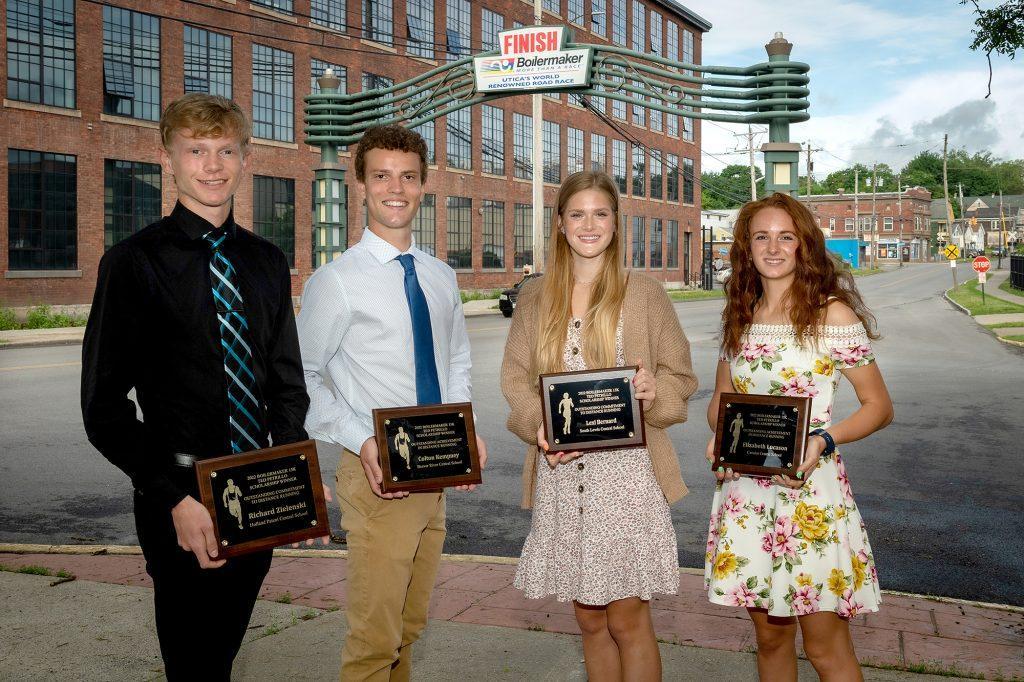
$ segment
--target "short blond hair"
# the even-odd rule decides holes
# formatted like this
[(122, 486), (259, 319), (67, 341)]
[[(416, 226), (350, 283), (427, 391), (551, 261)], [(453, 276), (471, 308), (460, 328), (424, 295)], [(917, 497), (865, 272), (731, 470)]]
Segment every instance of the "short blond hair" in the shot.
[(173, 101), (164, 111), (159, 126), (163, 148), (169, 149), (174, 133), (181, 130), (189, 130), (193, 137), (221, 137), (233, 135), (238, 137), (244, 150), (248, 147), (251, 135), (251, 123), (237, 103), (222, 96), (200, 93), (189, 93)]

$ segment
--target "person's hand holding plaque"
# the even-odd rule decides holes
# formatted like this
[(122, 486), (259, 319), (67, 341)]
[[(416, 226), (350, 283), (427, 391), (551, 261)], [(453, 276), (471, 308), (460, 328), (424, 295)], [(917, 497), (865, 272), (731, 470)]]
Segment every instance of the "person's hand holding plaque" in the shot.
[(568, 452), (560, 451), (553, 453), (549, 452), (549, 445), (545, 437), (545, 427), (542, 422), (537, 431), (537, 443), (538, 451), (543, 454), (550, 468), (553, 469), (560, 464), (565, 464), (581, 456), (582, 453), (578, 451), (572, 451)]
[[(477, 435), (475, 437), (479, 459), (479, 464), (481, 472), (486, 467), (487, 455), (486, 446), (483, 440)], [(460, 491), (469, 492), (475, 490), (477, 484), (455, 485), (453, 489)]]
[(636, 399), (641, 401), (644, 410), (649, 410), (654, 402), (656, 395), (656, 380), (654, 375), (644, 367), (642, 359), (638, 359), (636, 362), (638, 369), (632, 381), (636, 391), (635, 395)]
[(214, 569), (222, 567), (227, 561), (223, 559), (218, 560), (218, 545), (211, 515), (206, 506), (191, 496), (187, 496), (171, 510), (172, 519), (179, 547), (187, 552), (194, 552), (201, 569)]
[[(734, 471), (730, 468), (726, 468), (721, 466), (716, 468), (712, 468), (717, 481), (721, 482), (727, 479), (736, 480), (740, 478), (740, 474)], [(712, 435), (706, 448), (705, 456), (709, 464), (713, 465), (715, 461), (716, 443), (716, 437)]]
[(395, 499), (409, 496), (409, 491), (382, 492), (381, 486), (383, 479), (383, 472), (380, 465), (379, 450), (375, 437), (370, 437), (361, 445), (359, 456), (365, 475), (372, 491), (378, 496), (384, 499)]
[(771, 480), (778, 485), (783, 485), (793, 489), (797, 489), (803, 486), (815, 469), (826, 444), (824, 439), (819, 436), (811, 435), (807, 441), (804, 452), (804, 458), (797, 470), (797, 479), (792, 478), (784, 474), (773, 476)]
[[(317, 539), (319, 539), (322, 545), (330, 545), (331, 539), (330, 531), (328, 534), (319, 538), (312, 538), (305, 540), (305, 545), (308, 546), (313, 545)], [(326, 483), (322, 483), (323, 494), (326, 502), (333, 502), (333, 496), (330, 489)], [(293, 543), (291, 548), (299, 548), (301, 543)]]

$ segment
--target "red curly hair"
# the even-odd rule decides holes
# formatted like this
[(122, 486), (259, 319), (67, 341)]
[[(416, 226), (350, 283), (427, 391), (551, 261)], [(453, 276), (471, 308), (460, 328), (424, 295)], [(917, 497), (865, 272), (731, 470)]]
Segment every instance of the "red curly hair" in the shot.
[(830, 300), (838, 300), (851, 308), (863, 324), (870, 339), (878, 339), (875, 319), (865, 305), (849, 269), (837, 256), (826, 249), (824, 237), (814, 217), (804, 204), (785, 193), (776, 193), (759, 200), (746, 203), (741, 209), (734, 224), (734, 241), (730, 256), (732, 272), (726, 283), (726, 303), (723, 313), (722, 349), (731, 356), (740, 351), (744, 334), (753, 320), (754, 311), (764, 292), (760, 276), (754, 264), (751, 249), (750, 223), (758, 212), (766, 208), (777, 208), (786, 212), (792, 220), (798, 237), (795, 277), (786, 295), (791, 321), (798, 340), (816, 342), (825, 319), (827, 306)]

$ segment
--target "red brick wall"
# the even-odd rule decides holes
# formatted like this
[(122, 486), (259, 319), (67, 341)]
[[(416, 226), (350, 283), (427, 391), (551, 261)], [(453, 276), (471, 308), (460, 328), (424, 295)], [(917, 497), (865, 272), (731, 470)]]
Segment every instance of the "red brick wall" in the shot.
[[(362, 4), (357, 0), (348, 1), (347, 21), (352, 27), (346, 36), (309, 26), (310, 0), (294, 0), (294, 23), (276, 20), (254, 10), (247, 0), (232, 4), (219, 0), (207, 0), (207, 6), (170, 0), (109, 0), (108, 4), (161, 16), (161, 100), (164, 107), (183, 93), (183, 22), (233, 36), (233, 97), (247, 113), (252, 110), (252, 42), (256, 42), (294, 53), (295, 148), (256, 144), (248, 168), (254, 174), (295, 179), (296, 246), (293, 291), (297, 295), (311, 272), (311, 183), (319, 151), (303, 144), (302, 98), (308, 94), (311, 57), (346, 66), (349, 92), (360, 89), (362, 72), (368, 71), (402, 81), (433, 66), (404, 56), (405, 2), (395, 2), (394, 22), (398, 55), (369, 45), (358, 38)], [(76, 3), (77, 51), (77, 116), (27, 109), (14, 102), (0, 109), (0, 126), (5, 131), (6, 147), (77, 155), (78, 179), (78, 277), (0, 278), (0, 306), (88, 303), (92, 298), (98, 263), (104, 249), (103, 159), (157, 162), (160, 136), (152, 123), (102, 116), (103, 78), (102, 51), (102, 5), (87, 2)], [(446, 172), (443, 119), (436, 122), (436, 146), (439, 169), (431, 172), (426, 191), (436, 194), (437, 256), (446, 256), (446, 196), (467, 196), (473, 199), (474, 271), (458, 274), (462, 288), (503, 287), (519, 279), (513, 268), (513, 204), (532, 202), (530, 183), (512, 179), (512, 111), (530, 114), (530, 97), (521, 95), (494, 102), (506, 111), (506, 179), (481, 176), (481, 111), (473, 108), (473, 172)], [(691, 269), (699, 268), (699, 183), (695, 183), (696, 206), (623, 196), (623, 214), (646, 216), (648, 241), (650, 218), (679, 221), (679, 268), (650, 272), (659, 280), (682, 281), (685, 235), (692, 231)], [(607, 155), (610, 164), (610, 140), (623, 138), (591, 113), (568, 105), (564, 94), (560, 103), (544, 98), (544, 117), (561, 125), (562, 178), (566, 178), (567, 125), (583, 129), (585, 158), (590, 159), (590, 133), (595, 132), (609, 139)], [(479, 209), (486, 198), (505, 201), (506, 269), (502, 272), (481, 271), (482, 219)], [(700, 122), (696, 123), (693, 143), (618, 122), (650, 148), (694, 159), (694, 173), (700, 175)], [(479, 48), (482, 6), (504, 14), (507, 29), (514, 20), (532, 24), (532, 4), (519, 0), (490, 0), (472, 3), (473, 51)], [(7, 169), (5, 155), (0, 174), (0, 267), (7, 274)], [(252, 227), (252, 180), (244, 179), (237, 195), (235, 217), (241, 225)], [(350, 175), (349, 242), (358, 240), (365, 219)], [(436, 0), (435, 44), (445, 44), (445, 1)], [(167, 214), (174, 205), (175, 193), (171, 176), (163, 175), (163, 211)], [(609, 42), (574, 27), (578, 42)], [(545, 186), (545, 205), (553, 205), (557, 187)], [(658, 12), (684, 27), (684, 22), (659, 5)], [(700, 60), (701, 34), (692, 27), (695, 34), (695, 57)], [(0, 61), (0, 82), (6, 82), (6, 57)], [(563, 23), (558, 18), (544, 14), (547, 23)], [(348, 167), (351, 156), (342, 154), (342, 165)]]
[[(835, 218), (835, 227), (830, 235), (835, 238), (854, 238), (857, 234), (856, 227), (849, 231), (845, 231), (845, 219), (854, 217), (854, 194), (849, 194), (800, 197), (818, 219), (819, 226), (828, 230), (831, 218)], [(931, 195), (929, 191), (919, 188), (913, 188), (903, 193), (902, 206), (903, 225), (902, 232), (904, 242), (916, 238), (924, 243), (930, 238), (930, 209)], [(875, 239), (900, 239), (900, 203), (895, 193), (880, 193), (875, 201), (874, 214), (876, 218)], [(872, 193), (861, 193), (858, 200), (857, 211), (862, 218), (872, 215)], [(893, 228), (891, 232), (884, 229), (884, 220), (887, 216), (893, 218)], [(920, 252), (921, 259), (927, 258), (928, 248), (923, 245)], [(919, 218), (915, 229), (915, 216)]]

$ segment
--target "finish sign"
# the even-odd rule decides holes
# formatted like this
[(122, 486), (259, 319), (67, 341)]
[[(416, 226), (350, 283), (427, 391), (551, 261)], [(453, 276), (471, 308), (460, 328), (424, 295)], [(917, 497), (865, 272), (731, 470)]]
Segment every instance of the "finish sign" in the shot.
[(568, 36), (565, 26), (534, 26), (500, 32), (498, 38), (501, 55), (474, 58), (476, 90), (481, 93), (541, 90), (588, 86), (592, 55), (591, 48), (565, 49)]

